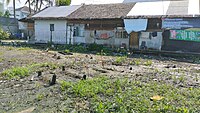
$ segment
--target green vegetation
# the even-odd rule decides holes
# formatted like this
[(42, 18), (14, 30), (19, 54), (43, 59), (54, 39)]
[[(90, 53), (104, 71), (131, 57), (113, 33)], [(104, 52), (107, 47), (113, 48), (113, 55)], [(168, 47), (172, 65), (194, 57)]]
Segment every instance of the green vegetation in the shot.
[(37, 96), (36, 94), (36, 98), (39, 102), (40, 101), (44, 98), (44, 94), (38, 94)]
[(31, 50), (31, 48), (27, 47), (21, 47), (16, 50), (19, 50), (23, 51), (27, 50)]
[(5, 60), (2, 58), (0, 58), (0, 62), (3, 62)]
[(70, 51), (71, 50), (67, 49), (63, 51), (66, 53), (70, 53)]
[(4, 31), (0, 28), (0, 40), (8, 39), (10, 35), (8, 35), (10, 34)]
[(122, 65), (126, 60), (128, 58), (125, 56), (121, 57), (117, 57), (115, 61), (114, 60), (114, 64)]
[(71, 4), (71, 0), (56, 0), (56, 5), (59, 6), (67, 6)]
[(140, 65), (151, 66), (153, 64), (152, 60), (143, 60), (140, 58), (136, 58), (138, 59), (135, 59), (131, 61), (130, 60), (130, 65), (138, 65), (136, 66)]
[(15, 67), (5, 70), (1, 73), (1, 77), (2, 76), (6, 79), (21, 78), (23, 78), (30, 75), (30, 74), (39, 70), (41, 70), (46, 67), (47, 68), (49, 68), (51, 70), (55, 69), (59, 67), (57, 64), (51, 63), (39, 63), (37, 64), (28, 65), (25, 67)]
[(4, 76), (9, 79), (16, 78), (22, 78), (29, 75), (30, 74), (30, 70), (26, 67), (13, 67), (13, 68), (5, 70), (0, 74), (3, 76)]
[(144, 62), (144, 65), (146, 66), (150, 66), (154, 63), (150, 60), (146, 60), (148, 61)]
[[(70, 98), (78, 98), (89, 102), (89, 108), (87, 112), (99, 112), (97, 113), (114, 112), (124, 113), (133, 112), (141, 112), (148, 113), (146, 112), (156, 113), (161, 112), (184, 113), (194, 113), (199, 111), (200, 101), (198, 101), (200, 98), (200, 88), (184, 88), (176, 87), (164, 83), (152, 82), (144, 83), (137, 81), (132, 81), (124, 78), (111, 80), (110, 78), (106, 77), (97, 77), (92, 79), (86, 80), (81, 80), (75, 83), (63, 81), (61, 83), (61, 88), (64, 93)], [(163, 97), (163, 99), (157, 100), (151, 100), (151, 96), (159, 95)]]

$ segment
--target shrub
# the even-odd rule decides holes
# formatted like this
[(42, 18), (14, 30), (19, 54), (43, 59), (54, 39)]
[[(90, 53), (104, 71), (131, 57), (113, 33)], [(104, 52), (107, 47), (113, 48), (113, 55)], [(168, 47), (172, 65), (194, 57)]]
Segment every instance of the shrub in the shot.
[(9, 33), (4, 31), (0, 28), (0, 40), (8, 39), (10, 35)]
[(71, 50), (67, 49), (63, 51), (66, 53), (70, 53), (70, 51)]

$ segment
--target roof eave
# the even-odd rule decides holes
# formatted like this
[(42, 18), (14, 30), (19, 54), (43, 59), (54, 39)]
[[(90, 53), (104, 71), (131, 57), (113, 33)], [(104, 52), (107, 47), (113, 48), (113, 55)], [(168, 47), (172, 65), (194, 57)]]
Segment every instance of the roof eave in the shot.
[(139, 19), (145, 18), (143, 19), (148, 18), (196, 18), (200, 17), (200, 14), (197, 14), (193, 15), (143, 15), (129, 16), (125, 16), (124, 19), (138, 19), (141, 18)]

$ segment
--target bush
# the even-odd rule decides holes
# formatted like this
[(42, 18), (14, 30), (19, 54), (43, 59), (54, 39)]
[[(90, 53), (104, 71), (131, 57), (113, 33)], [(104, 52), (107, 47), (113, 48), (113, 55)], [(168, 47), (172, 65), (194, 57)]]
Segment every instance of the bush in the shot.
[(88, 44), (88, 50), (90, 51), (94, 51), (101, 52), (102, 48), (103, 50), (103, 45), (94, 44), (90, 44), (89, 46)]
[(0, 28), (0, 40), (8, 39), (10, 35), (9, 33), (4, 31)]

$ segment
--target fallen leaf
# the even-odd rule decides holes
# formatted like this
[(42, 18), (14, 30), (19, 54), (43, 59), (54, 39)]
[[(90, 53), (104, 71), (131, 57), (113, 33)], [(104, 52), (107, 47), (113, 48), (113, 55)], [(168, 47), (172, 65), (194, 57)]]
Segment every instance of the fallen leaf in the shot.
[(152, 97), (149, 99), (153, 101), (158, 101), (163, 99), (164, 97), (157, 95)]

